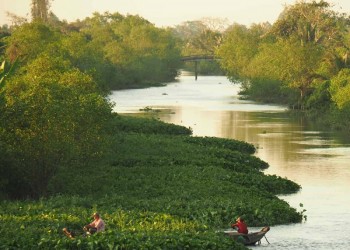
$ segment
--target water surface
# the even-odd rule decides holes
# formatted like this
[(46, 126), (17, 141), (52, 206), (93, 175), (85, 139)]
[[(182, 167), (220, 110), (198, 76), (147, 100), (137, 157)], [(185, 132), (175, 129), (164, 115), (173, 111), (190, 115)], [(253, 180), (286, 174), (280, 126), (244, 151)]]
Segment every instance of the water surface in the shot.
[[(153, 116), (167, 122), (193, 128), (193, 135), (204, 136), (212, 136), (242, 140), (253, 144), (258, 147), (257, 156), (269, 163), (270, 167), (266, 170), (266, 174), (275, 174), (292, 180), (302, 185), (302, 190), (296, 194), (279, 197), (285, 200), (299, 211), (306, 209), (307, 221), (297, 224), (278, 226), (273, 226), (267, 236), (270, 245), (263, 238), (262, 245), (252, 248), (283, 249), (349, 249), (350, 235), (350, 176), (350, 141), (347, 137), (319, 128), (315, 130), (315, 124), (300, 118), (290, 116), (286, 111), (286, 107), (275, 105), (264, 105), (249, 101), (240, 100), (238, 94), (239, 86), (231, 83), (224, 77), (207, 77), (199, 76), (197, 81), (191, 76), (181, 76), (177, 82), (171, 83), (164, 87), (116, 91), (112, 93), (110, 97), (116, 104), (115, 110), (119, 113), (140, 113), (140, 109), (148, 108), (147, 116)], [(251, 232), (261, 228), (250, 228)]]

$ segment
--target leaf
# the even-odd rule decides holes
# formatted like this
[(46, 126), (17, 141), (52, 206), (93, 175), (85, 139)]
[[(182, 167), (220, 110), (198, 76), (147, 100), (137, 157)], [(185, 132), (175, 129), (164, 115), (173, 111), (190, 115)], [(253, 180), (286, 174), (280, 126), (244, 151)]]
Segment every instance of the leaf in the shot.
[(5, 61), (3, 61), (0, 67), (0, 70), (3, 71), (5, 70)]

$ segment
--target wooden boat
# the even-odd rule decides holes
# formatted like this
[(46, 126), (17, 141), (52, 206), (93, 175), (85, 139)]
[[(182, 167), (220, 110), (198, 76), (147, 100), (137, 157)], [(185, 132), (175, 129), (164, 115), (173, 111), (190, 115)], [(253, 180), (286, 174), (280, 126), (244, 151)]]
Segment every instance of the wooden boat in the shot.
[(261, 231), (245, 234), (239, 233), (235, 231), (224, 231), (225, 235), (226, 235), (232, 238), (236, 241), (244, 244), (245, 245), (255, 245), (256, 243), (260, 244), (261, 242), (261, 240), (270, 229), (271, 228), (267, 226), (263, 228), (262, 227)]

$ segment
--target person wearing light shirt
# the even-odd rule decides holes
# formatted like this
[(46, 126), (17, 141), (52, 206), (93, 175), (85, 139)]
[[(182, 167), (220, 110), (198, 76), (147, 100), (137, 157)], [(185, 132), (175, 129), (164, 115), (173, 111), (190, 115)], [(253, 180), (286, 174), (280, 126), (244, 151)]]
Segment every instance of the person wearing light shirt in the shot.
[(105, 230), (105, 223), (102, 219), (98, 213), (94, 213), (93, 215), (94, 221), (93, 221), (89, 224), (85, 226), (84, 225), (84, 230), (90, 233), (91, 234), (103, 231)]

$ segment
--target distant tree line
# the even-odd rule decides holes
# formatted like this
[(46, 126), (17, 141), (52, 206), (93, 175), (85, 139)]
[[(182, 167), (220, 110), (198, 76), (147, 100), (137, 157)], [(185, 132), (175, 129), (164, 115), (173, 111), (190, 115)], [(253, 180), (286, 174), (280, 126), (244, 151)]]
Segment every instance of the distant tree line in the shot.
[(6, 53), (1, 53), (1, 58), (5, 58), (11, 62), (18, 59), (22, 65), (36, 57), (44, 51), (51, 53), (53, 57), (62, 56), (69, 59), (75, 67), (86, 73), (91, 74), (100, 86), (107, 89), (114, 89), (155, 84), (172, 80), (177, 76), (180, 65), (181, 48), (177, 40), (172, 34), (170, 29), (157, 28), (142, 17), (129, 15), (125, 16), (118, 13), (111, 14), (107, 12), (103, 14), (96, 13), (85, 20), (68, 23), (64, 21), (60, 21), (50, 9), (51, 0), (31, 0), (31, 23), (25, 18), (8, 13), (13, 22), (11, 27), (4, 25), (0, 30), (0, 37), (9, 36), (6, 43)]
[(322, 1), (298, 1), (293, 5), (286, 7), (274, 24), (265, 23), (253, 25), (249, 27), (237, 24), (230, 26), (224, 35), (223, 42), (216, 51), (217, 55), (221, 58), (221, 64), (227, 74), (233, 82), (239, 82), (243, 84), (243, 93), (254, 99), (266, 102), (275, 102), (289, 104), (291, 108), (307, 111), (312, 114), (329, 114), (328, 122), (335, 127), (349, 128), (350, 122), (350, 35), (349, 30), (350, 20), (348, 15), (333, 11), (329, 2)]

